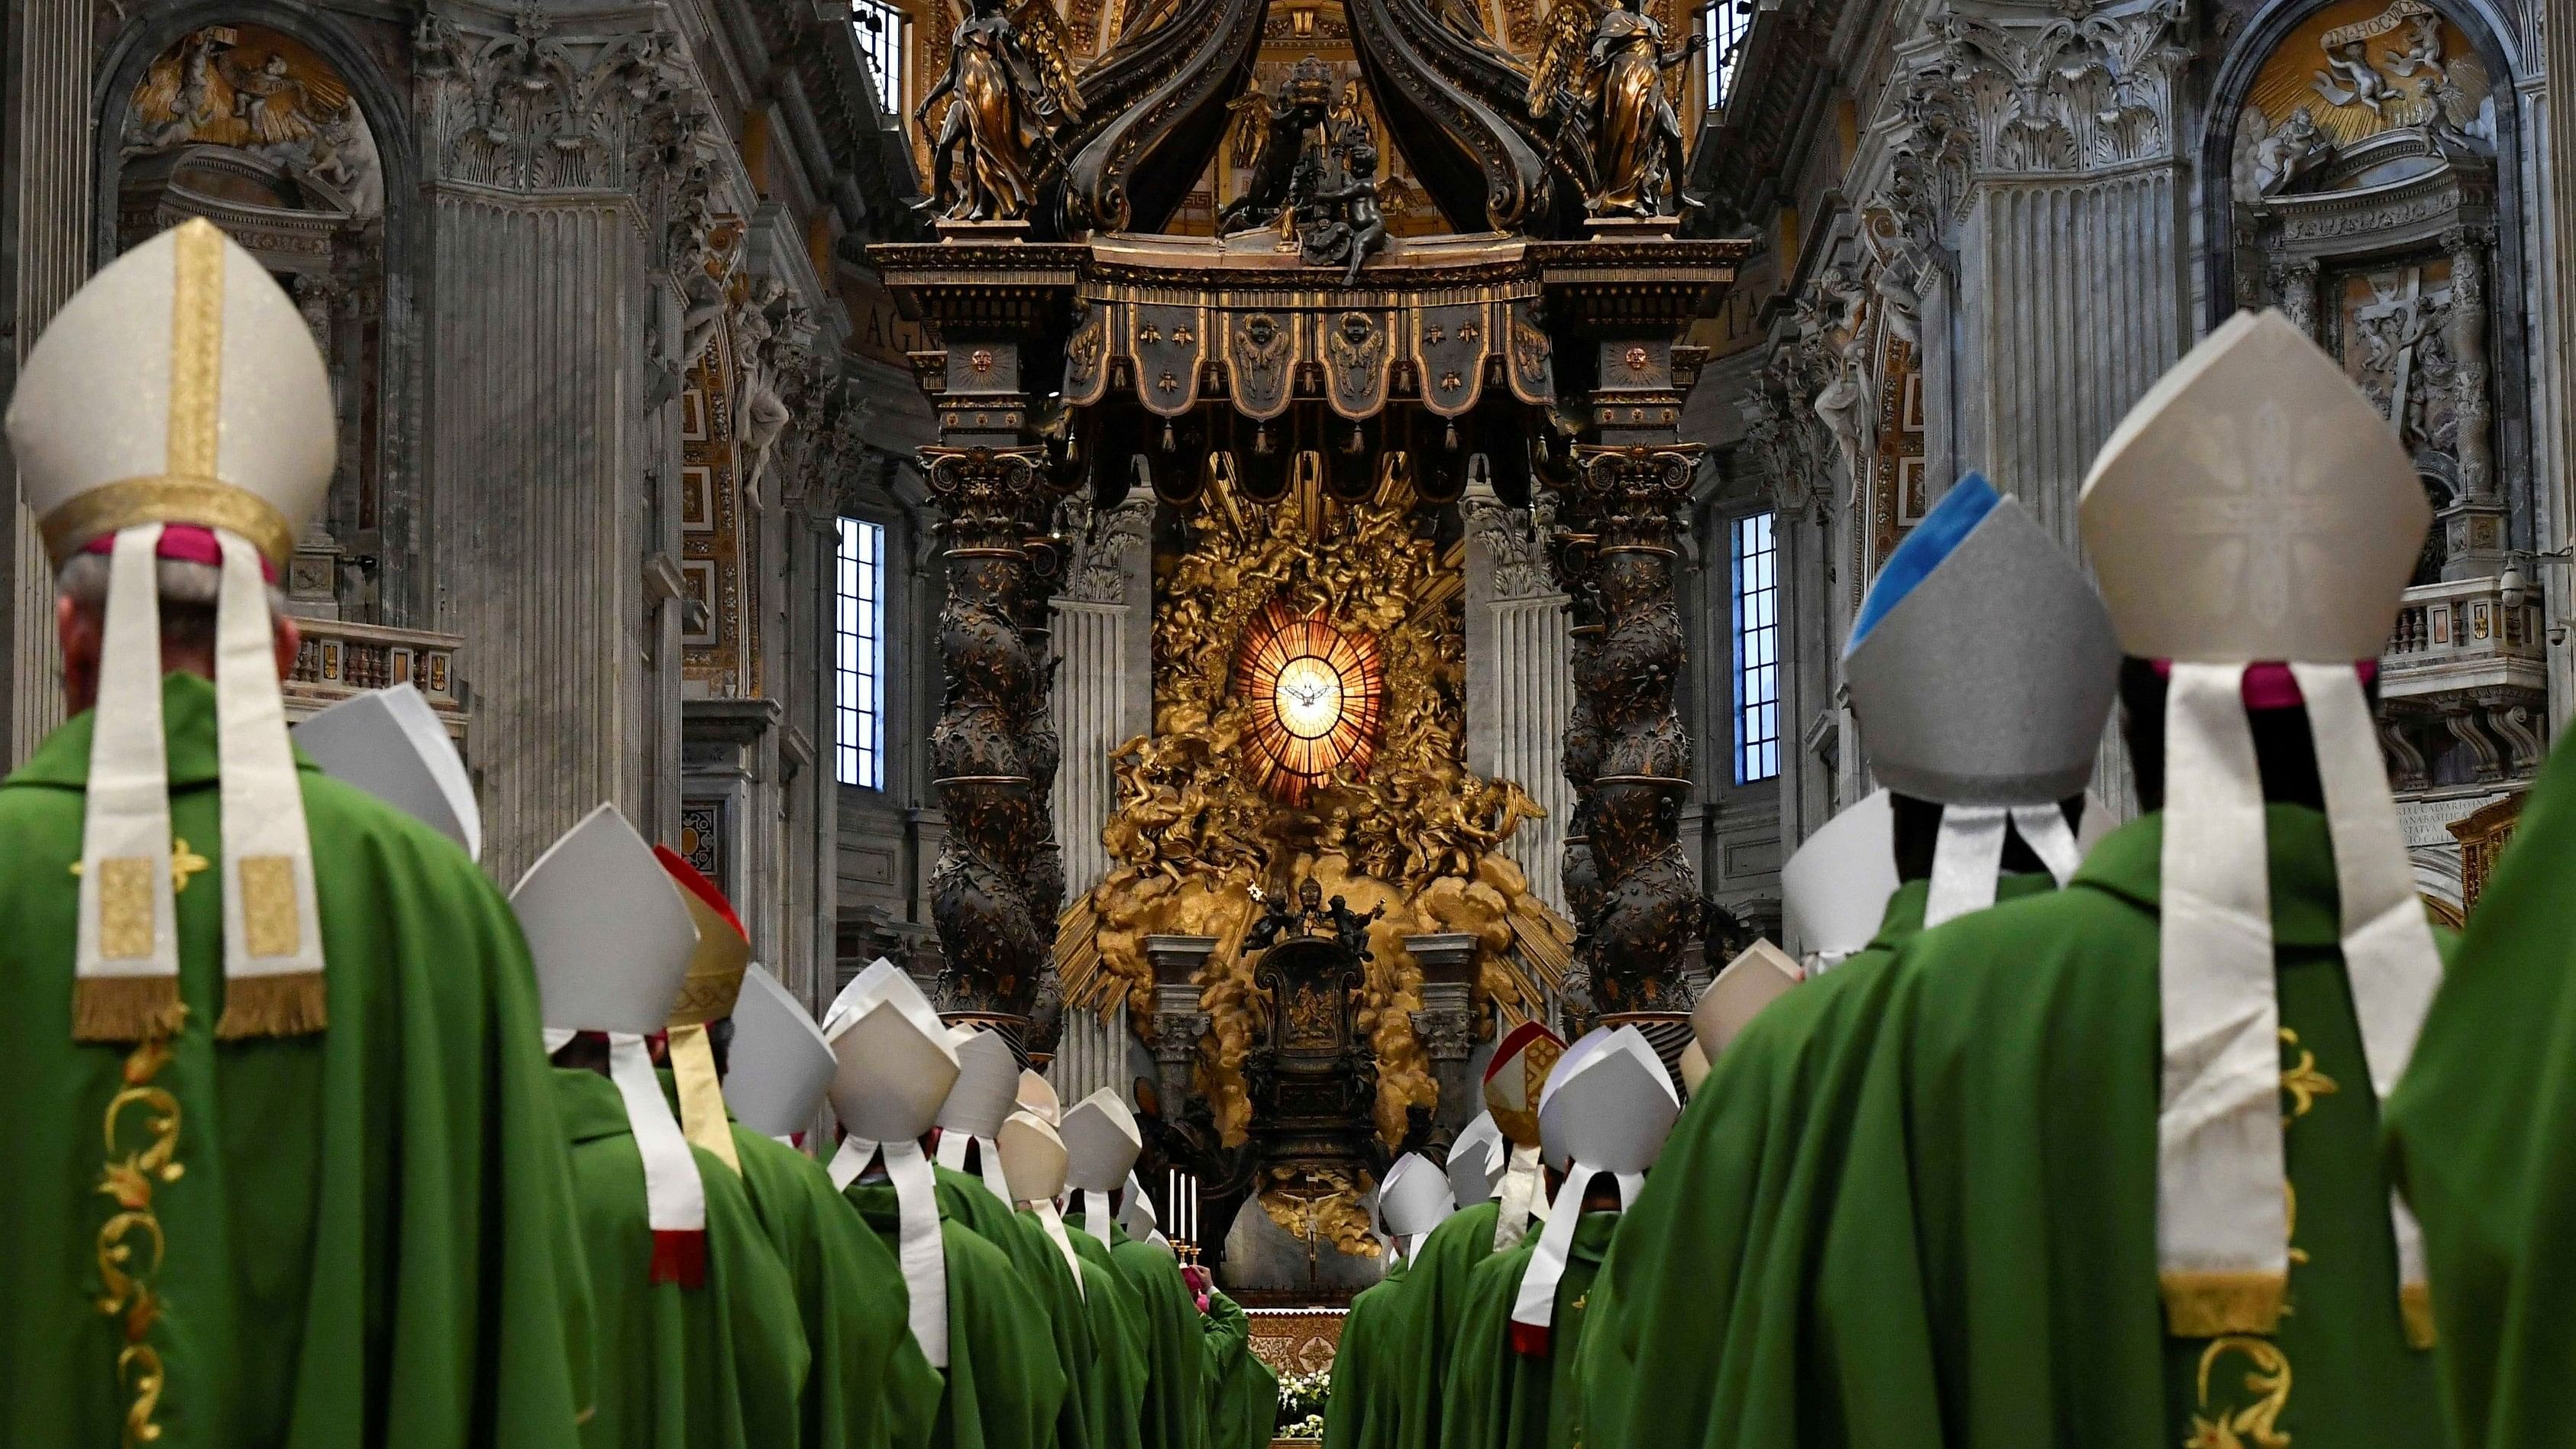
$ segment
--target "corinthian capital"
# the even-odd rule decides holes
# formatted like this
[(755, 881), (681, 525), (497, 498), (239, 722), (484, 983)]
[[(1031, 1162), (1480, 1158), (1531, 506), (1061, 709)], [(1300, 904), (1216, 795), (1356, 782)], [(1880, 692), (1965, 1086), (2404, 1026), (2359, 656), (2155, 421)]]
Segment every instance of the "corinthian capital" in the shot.
[(1954, 95), (1973, 123), (1975, 161), (1980, 172), (2076, 173), (2146, 160), (2171, 159), (2176, 153), (2176, 79), (2188, 52), (2176, 37), (2188, 14), (2188, 0), (2061, 0), (2048, 8), (1990, 3), (1944, 5), (1928, 21), (1940, 55), (1928, 89)]

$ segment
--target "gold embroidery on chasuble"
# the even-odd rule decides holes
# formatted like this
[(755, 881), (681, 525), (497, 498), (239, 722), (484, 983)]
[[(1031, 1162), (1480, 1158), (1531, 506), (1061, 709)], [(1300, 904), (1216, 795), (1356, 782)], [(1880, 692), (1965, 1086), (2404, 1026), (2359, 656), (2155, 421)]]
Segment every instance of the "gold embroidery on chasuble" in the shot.
[(302, 946), (293, 859), (284, 855), (246, 857), (239, 862), (244, 935), (248, 951), (255, 957), (290, 956)]
[[(2229, 1335), (2212, 1340), (2203, 1351), (2198, 1367), (2193, 1431), (2183, 1449), (2286, 1449), (2292, 1436), (2277, 1426), (2291, 1393), (2292, 1371), (2286, 1355), (2269, 1339), (2247, 1335)], [(2312, 1111), (2318, 1098), (2339, 1092), (2339, 1085), (2319, 1068), (2315, 1053), (2302, 1045), (2295, 1029), (2280, 1029), (2285, 1061), (2280, 1084), (2285, 1100), (2282, 1120), (2285, 1131)], [(2287, 1259), (2294, 1267), (2309, 1265), (2312, 1257), (2296, 1242), (2298, 1202), (2295, 1182), (2285, 1180), (2286, 1230), (2291, 1240)], [(2222, 1377), (2219, 1396), (2225, 1403), (2212, 1406), (2212, 1372), (2230, 1357), (2241, 1357), (2247, 1364), (2241, 1380), (2232, 1386)], [(2295, 1313), (2295, 1299), (2284, 1302), (2283, 1314)], [(2236, 1402), (2240, 1393), (2250, 1402)]]
[[(95, 1303), (102, 1314), (120, 1320), (124, 1343), (114, 1369), (121, 1389), (132, 1396), (125, 1414), (121, 1440), (130, 1449), (158, 1440), (162, 1431), (154, 1416), (164, 1388), (164, 1365), (149, 1337), (162, 1307), (155, 1284), (167, 1247), (153, 1203), (155, 1186), (178, 1182), (186, 1169), (175, 1159), (182, 1112), (175, 1096), (152, 1083), (171, 1056), (165, 1040), (157, 1036), (143, 1039), (124, 1060), (122, 1088), (109, 1103), (102, 1126), (107, 1157), (98, 1191), (115, 1202), (118, 1210), (99, 1229), (96, 1252), (102, 1290)], [(142, 1131), (141, 1145), (132, 1145), (128, 1128), (138, 1121)]]

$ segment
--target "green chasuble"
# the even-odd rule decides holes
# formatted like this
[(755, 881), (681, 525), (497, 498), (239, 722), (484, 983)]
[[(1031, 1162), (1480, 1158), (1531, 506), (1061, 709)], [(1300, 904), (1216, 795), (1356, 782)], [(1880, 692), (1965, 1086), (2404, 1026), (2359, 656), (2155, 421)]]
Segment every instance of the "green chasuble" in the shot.
[(907, 1289), (893, 1251), (848, 1210), (823, 1167), (805, 1153), (735, 1123), (733, 1133), (744, 1186), (760, 1226), (792, 1279), (812, 1365), (800, 1403), (800, 1444), (809, 1449), (923, 1449), (944, 1388), (909, 1331)]
[(1211, 1287), (1208, 1309), (1202, 1320), (1204, 1375), (1210, 1398), (1208, 1449), (1268, 1449), (1278, 1423), (1278, 1386), (1276, 1376), (1251, 1349), (1248, 1314), (1229, 1297)]
[(2528, 798), (2512, 840), (2481, 898), (2388, 1110), (2393, 1166), (2424, 1229), (2445, 1397), (2456, 1442), (2465, 1449), (2547, 1449), (2576, 1443), (2576, 1255), (2569, 1252), (2569, 1225), (2576, 1222), (2576, 976), (2570, 969), (2576, 912), (2568, 865), (2576, 856), (2576, 751), (2560, 748)]
[(1444, 1449), (1582, 1449), (1574, 1370), (1580, 1351), (1590, 1290), (1619, 1221), (1618, 1212), (1588, 1212), (1577, 1223), (1563, 1275), (1556, 1289), (1547, 1353), (1535, 1356), (1518, 1353), (1511, 1344), (1511, 1315), (1518, 1290), (1539, 1241), (1535, 1232), (1514, 1248), (1486, 1259), (1470, 1273), (1469, 1301), (1447, 1370), (1441, 1444)]
[[(1007, 1253), (947, 1214), (944, 1204), (941, 1224), (948, 1300), (948, 1363), (944, 1393), (931, 1439), (932, 1449), (1044, 1449), (1052, 1444), (1067, 1385), (1049, 1331), (1045, 1308), (1023, 1284)], [(900, 1219), (895, 1187), (883, 1180), (852, 1182), (844, 1194), (891, 1252), (896, 1248)]]
[(1764, 1360), (1764, 1371), (1720, 1382), (1711, 1414), (1677, 1442), (2152, 1449), (2236, 1443), (2344, 1448), (2442, 1445), (2431, 1355), (2407, 1346), (2377, 1116), (2339, 951), (2336, 887), (2324, 817), (2313, 809), (2273, 804), (2266, 813), (2279, 1008), (2286, 1159), (2294, 1208), (2287, 1312), (2273, 1337), (2168, 1338), (2159, 1294), (2156, 1228), (2160, 1026), (2157, 901), (2162, 815), (2142, 816), (2100, 843), (2068, 889), (2002, 905), (1922, 934), (1899, 951), (1851, 1120), (1834, 1197), (1790, 1200), (1779, 1211), (1826, 1223), (1804, 1288), (1764, 1273), (1762, 1322), (1797, 1351)]
[[(1500, 1204), (1490, 1200), (1456, 1211), (1429, 1234), (1407, 1268), (1407, 1311), (1390, 1327), (1389, 1346), (1381, 1358), (1393, 1368), (1390, 1403), (1395, 1417), (1391, 1435), (1383, 1440), (1392, 1449), (1430, 1449), (1440, 1443), (1446, 1372), (1465, 1315), (1472, 1271), (1493, 1256)], [(1544, 1229), (1544, 1220), (1533, 1216), (1528, 1229), (1531, 1238)]]
[[(1892, 894), (1872, 942), (1832, 969), (1798, 985), (1760, 1012), (1721, 1056), (1685, 1109), (1635, 1204), (1626, 1212), (1591, 1306), (1581, 1371), (1582, 1415), (1592, 1443), (1615, 1444), (1628, 1423), (1662, 1424), (1678, 1443), (1720, 1442), (1730, 1431), (1711, 1405), (1750, 1377), (1787, 1372), (1799, 1351), (1789, 1317), (1823, 1222), (1787, 1205), (1831, 1202), (1843, 1160), (1840, 1149), (1889, 987), (1890, 957), (1921, 931), (1929, 882), (1914, 879)], [(2007, 902), (2055, 890), (2044, 873), (2002, 876), (1996, 895)]]
[[(163, 680), (183, 1023), (159, 1048), (72, 1041), (77, 883), (93, 716), (73, 717), (0, 787), (0, 968), (10, 1007), (0, 1018), (0, 1155), (11, 1181), (0, 1197), (0, 1444), (107, 1446), (148, 1430), (156, 1447), (563, 1445), (590, 1401), (591, 1315), (561, 1133), (526, 949), (509, 906), (461, 850), (422, 824), (298, 762), (321, 920), (328, 1029), (309, 1035), (216, 1042), (224, 1001), (214, 692), (206, 679), (175, 673)], [(123, 1253), (113, 1286), (101, 1270), (109, 1248)]]
[[(1086, 1234), (1068, 1229), (1067, 1237), (1076, 1252), (1083, 1274), (1084, 1306), (1091, 1323), (1101, 1389), (1100, 1443), (1119, 1449), (1139, 1449), (1148, 1379), (1148, 1335), (1144, 1302), (1113, 1264), (1108, 1248)], [(1043, 1236), (1045, 1231), (1030, 1211), (1021, 1209), (1021, 1219)]]
[[(1200, 1319), (1193, 1295), (1182, 1280), (1177, 1263), (1150, 1244), (1133, 1241), (1113, 1223), (1109, 1260), (1142, 1302), (1148, 1378), (1140, 1418), (1142, 1443), (1149, 1449), (1205, 1449), (1208, 1413)], [(1080, 1252), (1088, 1234), (1079, 1213), (1066, 1217), (1067, 1231)]]
[(1086, 1306), (1062, 1255), (1041, 1229), (995, 1195), (981, 1179), (934, 1164), (936, 1191), (942, 1217), (962, 1223), (1009, 1256), (1023, 1286), (1042, 1307), (1056, 1359), (1067, 1385), (1058, 1413), (1056, 1442), (1060, 1449), (1108, 1449), (1096, 1435), (1103, 1432), (1109, 1386), (1103, 1382)]
[(582, 1427), (581, 1442), (596, 1449), (658, 1449), (672, 1445), (751, 1449), (794, 1443), (809, 1357), (794, 1286), (765, 1236), (740, 1180), (714, 1154), (692, 1147), (706, 1199), (706, 1269), (702, 1287), (652, 1282), (653, 1240), (642, 1164), (621, 1094), (608, 1078), (592, 1070), (556, 1070), (557, 1101), (569, 1143), (579, 1225), (598, 1315), (597, 1413)]
[(1410, 1280), (1410, 1263), (1398, 1260), (1381, 1282), (1354, 1297), (1344, 1321), (1334, 1356), (1325, 1413), (1324, 1443), (1327, 1449), (1385, 1449), (1391, 1445), (1400, 1413), (1400, 1386), (1405, 1366), (1400, 1358), (1404, 1292)]

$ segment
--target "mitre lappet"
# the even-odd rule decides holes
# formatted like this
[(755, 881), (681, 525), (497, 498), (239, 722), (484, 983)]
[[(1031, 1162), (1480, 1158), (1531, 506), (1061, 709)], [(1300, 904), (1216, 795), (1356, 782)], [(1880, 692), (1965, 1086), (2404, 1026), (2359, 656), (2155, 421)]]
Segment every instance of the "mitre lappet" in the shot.
[(294, 1035), (323, 1029), (328, 1015), (312, 853), (278, 677), (269, 591), (336, 469), (338, 424), (325, 368), (305, 319), (261, 264), (202, 218), (160, 234), (108, 264), (61, 308), (20, 370), (5, 422), (16, 469), (56, 570), (83, 553), (106, 555), (109, 577), (81, 852), (72, 1032), (79, 1041), (132, 1041), (175, 1032), (181, 1020), (172, 833), (162, 711), (160, 565), (167, 561), (217, 569), (214, 681), (218, 729), (225, 1005), (216, 1036)]
[(874, 1162), (881, 1162), (895, 1192), (898, 1211), (897, 1257), (909, 1294), (910, 1327), (931, 1366), (945, 1369), (949, 1363), (947, 1278), (935, 1175), (920, 1142), (961, 1071), (947, 1028), (908, 975), (881, 958), (846, 987), (829, 1014), (828, 1039), (837, 1063), (828, 1096), (846, 1134), (828, 1168), (833, 1186), (845, 1190)]
[(1067, 1182), (1083, 1215), (1085, 1228), (1104, 1244), (1110, 1243), (1113, 1218), (1110, 1196), (1125, 1185), (1142, 1150), (1141, 1131), (1130, 1109), (1114, 1089), (1103, 1087), (1065, 1111), (1058, 1129), (1069, 1155)]
[[(2374, 1092), (2384, 1101), (2402, 1073), (2443, 968), (2413, 878), (2364, 687), (2389, 636), (2431, 516), (2413, 461), (2374, 405), (2294, 323), (2269, 311), (2238, 314), (2187, 355), (2129, 413), (2100, 452), (2080, 497), (2080, 525), (2124, 652), (2165, 671), (2165, 804), (2161, 854), (2160, 994), (2164, 1068), (2159, 1125), (2158, 1253), (2168, 1328), (2179, 1337), (2272, 1332), (2284, 1310), (2290, 1242), (2280, 1101), (2279, 1021), (2267, 865), (2266, 814), (2249, 710), (2302, 707), (2312, 742), (2336, 873), (2344, 965)], [(2420, 1344), (2431, 1334), (2423, 1242), (2409, 1209), (2392, 1195), (2403, 1320)]]
[(940, 1130), (935, 1160), (952, 1171), (965, 1171), (969, 1148), (975, 1149), (981, 1178), (997, 1199), (1012, 1201), (995, 1141), (1006, 1118), (1015, 1109), (1021, 1069), (1017, 1055), (1003, 1035), (988, 1029), (961, 1024), (950, 1028), (950, 1039), (960, 1062), (961, 1072), (933, 1121)]
[(738, 917), (720, 890), (679, 853), (657, 844), (653, 854), (681, 891), (699, 936), (682, 991), (668, 1018), (667, 1054), (680, 1104), (680, 1119), (688, 1141), (718, 1156), (739, 1176), (741, 1169), (707, 1026), (732, 1016), (750, 960), (750, 943)]
[(1515, 1027), (1499, 1042), (1485, 1072), (1482, 1087), (1484, 1106), (1503, 1138), (1494, 1249), (1497, 1253), (1520, 1243), (1533, 1216), (1544, 1218), (1548, 1211), (1540, 1162), (1541, 1137), (1537, 1106), (1550, 1075), (1566, 1049), (1563, 1040), (1539, 1022), (1531, 1021)]
[(620, 1095), (642, 1165), (653, 1245), (652, 1280), (697, 1288), (704, 1278), (706, 1201), (696, 1159), (666, 1099), (646, 1039), (664, 1031), (685, 984), (700, 941), (689, 908), (645, 842), (612, 805), (602, 804), (555, 842), (524, 875), (510, 896), (534, 965), (547, 1048), (557, 1051), (582, 1032), (603, 1033), (608, 1042), (608, 1076)]
[(806, 1007), (763, 967), (754, 962), (747, 967), (732, 1015), (733, 1035), (722, 1090), (727, 1105), (741, 1124), (774, 1139), (790, 1140), (810, 1126), (836, 1072), (837, 1059)]
[(1395, 1159), (1378, 1185), (1374, 1207), (1377, 1232), (1393, 1241), (1399, 1257), (1409, 1261), (1419, 1249), (1423, 1239), (1458, 1209), (1446, 1172), (1421, 1154), (1407, 1152)]
[(1008, 1113), (996, 1137), (996, 1147), (1006, 1185), (1006, 1200), (1028, 1210), (1066, 1261), (1078, 1294), (1086, 1294), (1079, 1256), (1071, 1243), (1055, 1200), (1065, 1191), (1069, 1157), (1064, 1143), (1053, 1124), (1032, 1110), (1021, 1108)]
[(1537, 1356), (1547, 1351), (1557, 1285), (1563, 1277), (1585, 1198), (1595, 1177), (1612, 1176), (1623, 1209), (1632, 1204), (1680, 1111), (1680, 1100), (1653, 1046), (1634, 1025), (1596, 1029), (1567, 1049), (1546, 1081), (1539, 1105), (1543, 1157), (1562, 1178), (1546, 1227), (1522, 1277), (1511, 1315), (1511, 1342), (1518, 1353)]
[(292, 728), (292, 743), (331, 777), (363, 791), (427, 824), (456, 843), (471, 858), (479, 859), (481, 823), (471, 779), (444, 724), (416, 687), (408, 682), (357, 694), (326, 707)]
[(2008, 832), (2018, 835), (2061, 886), (2072, 878), (2084, 855), (2059, 803), (2084, 791), (2116, 693), (2119, 651), (2108, 612), (2080, 568), (2021, 506), (1971, 472), (1947, 492), (1889, 557), (1861, 605), (1843, 658), (1852, 704), (1874, 774), (1891, 792), (1942, 806), (1923, 921), (1926, 929), (1995, 903)]
[(1489, 1112), (1480, 1112), (1450, 1143), (1445, 1168), (1455, 1206), (1470, 1206), (1491, 1200), (1499, 1187), (1505, 1164), (1506, 1145), (1501, 1131)]

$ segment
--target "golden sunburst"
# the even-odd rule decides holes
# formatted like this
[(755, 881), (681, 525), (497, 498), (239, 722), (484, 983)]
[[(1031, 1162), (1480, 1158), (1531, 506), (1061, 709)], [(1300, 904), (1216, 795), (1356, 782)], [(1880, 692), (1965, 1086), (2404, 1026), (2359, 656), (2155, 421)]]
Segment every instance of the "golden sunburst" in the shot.
[(1253, 705), (1250, 734), (1261, 759), (1262, 787), (1275, 798), (1297, 807), (1339, 767), (1363, 776), (1374, 751), (1384, 683), (1383, 660), (1373, 636), (1336, 629), (1320, 615), (1299, 616), (1283, 601), (1273, 598), (1246, 629), (1236, 665), (1237, 690)]

